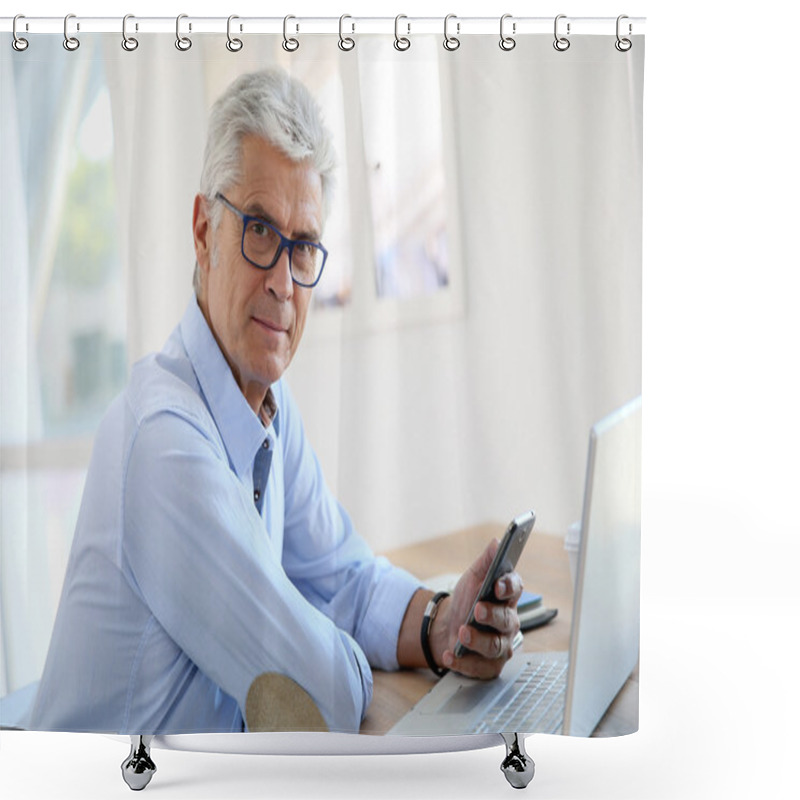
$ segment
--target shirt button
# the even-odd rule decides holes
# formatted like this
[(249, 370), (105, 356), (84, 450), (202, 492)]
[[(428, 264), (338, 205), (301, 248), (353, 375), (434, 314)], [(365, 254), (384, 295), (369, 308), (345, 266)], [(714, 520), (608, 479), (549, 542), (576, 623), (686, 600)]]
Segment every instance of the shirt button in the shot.
[(260, 498), (260, 492), (259, 490), (255, 490), (254, 493), (254, 497), (255, 501), (258, 501)]
[(265, 439), (263, 443), (263, 448), (265, 449), (269, 449), (269, 440), (267, 439)]

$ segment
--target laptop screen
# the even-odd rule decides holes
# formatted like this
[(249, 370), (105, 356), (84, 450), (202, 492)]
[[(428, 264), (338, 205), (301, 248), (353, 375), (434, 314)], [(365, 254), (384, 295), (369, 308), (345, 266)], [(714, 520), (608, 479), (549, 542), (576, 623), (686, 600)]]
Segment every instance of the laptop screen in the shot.
[(639, 652), (641, 488), (641, 397), (637, 397), (593, 426), (590, 438), (578, 565), (575, 587), (564, 732), (570, 735), (589, 736), (636, 665)]

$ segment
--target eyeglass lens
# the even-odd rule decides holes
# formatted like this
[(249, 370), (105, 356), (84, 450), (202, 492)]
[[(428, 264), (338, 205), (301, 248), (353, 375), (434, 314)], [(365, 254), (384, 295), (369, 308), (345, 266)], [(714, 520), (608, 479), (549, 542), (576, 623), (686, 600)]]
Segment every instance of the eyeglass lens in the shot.
[[(251, 261), (260, 266), (268, 268), (274, 265), (278, 259), (281, 246), (281, 237), (273, 228), (258, 220), (249, 219), (244, 233), (243, 245), (244, 255)], [(290, 246), (291, 271), (295, 280), (304, 284), (313, 284), (317, 279), (323, 263), (323, 252), (319, 246), (311, 242), (297, 241)]]

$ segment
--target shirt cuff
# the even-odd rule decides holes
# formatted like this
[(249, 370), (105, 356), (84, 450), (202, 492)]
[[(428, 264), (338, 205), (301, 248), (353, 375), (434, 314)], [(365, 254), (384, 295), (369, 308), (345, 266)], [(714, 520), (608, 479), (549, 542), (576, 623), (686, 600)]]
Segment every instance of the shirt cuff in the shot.
[(358, 640), (372, 666), (384, 670), (397, 670), (399, 666), (397, 659), (397, 644), (401, 625), (410, 601), (415, 592), (422, 587), (422, 583), (408, 572), (392, 565), (384, 557), (377, 557), (376, 563), (375, 588), (367, 611), (365, 615)]

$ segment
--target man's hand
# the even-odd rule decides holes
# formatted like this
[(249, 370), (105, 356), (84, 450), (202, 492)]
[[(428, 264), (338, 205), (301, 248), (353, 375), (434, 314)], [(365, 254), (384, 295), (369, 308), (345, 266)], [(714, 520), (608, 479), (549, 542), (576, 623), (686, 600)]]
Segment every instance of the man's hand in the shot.
[[(515, 572), (508, 573), (496, 581), (495, 592), (498, 602), (482, 601), (477, 604), (475, 615), (477, 622), (492, 629), (483, 631), (465, 624), (499, 545), (498, 540), (493, 540), (460, 579), (452, 595), (442, 601), (433, 622), (430, 639), (431, 649), (437, 663), (467, 676), (486, 679), (497, 677), (513, 652), (512, 642), (520, 626), (516, 608), (523, 587), (521, 577)], [(454, 651), (459, 639), (469, 651), (460, 658), (456, 658)]]

